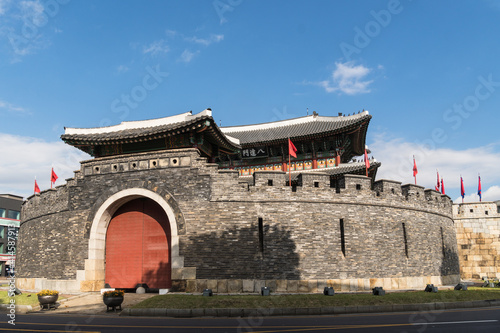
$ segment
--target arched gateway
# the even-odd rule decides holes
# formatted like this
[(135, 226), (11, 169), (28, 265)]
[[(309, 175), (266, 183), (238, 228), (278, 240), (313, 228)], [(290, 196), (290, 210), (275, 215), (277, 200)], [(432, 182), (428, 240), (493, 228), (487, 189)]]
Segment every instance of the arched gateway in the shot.
[(89, 246), (89, 255), (85, 265), (85, 275), (87, 280), (103, 281), (114, 288), (135, 288), (138, 283), (145, 283), (151, 288), (171, 288), (171, 269), (182, 267), (183, 260), (179, 255), (177, 228), (177, 222), (173, 210), (164, 198), (158, 194), (149, 190), (141, 188), (131, 188), (116, 193), (108, 198), (100, 207), (94, 217), (90, 233)]

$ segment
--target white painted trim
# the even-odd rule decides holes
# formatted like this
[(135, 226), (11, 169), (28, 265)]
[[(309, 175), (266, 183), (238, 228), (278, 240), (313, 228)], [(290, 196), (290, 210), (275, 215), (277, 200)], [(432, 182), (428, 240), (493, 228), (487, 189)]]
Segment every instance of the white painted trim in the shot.
[(65, 128), (65, 134), (98, 134), (114, 132), (130, 129), (146, 128), (185, 122), (197, 118), (204, 116), (212, 116), (212, 111), (207, 109), (197, 114), (193, 115), (191, 111), (177, 115), (166, 117), (154, 119), (137, 121), (129, 121), (123, 122), (118, 125), (109, 126), (105, 127), (89, 128)]
[(162, 207), (168, 217), (171, 234), (171, 242), (170, 246), (171, 256), (171, 268), (183, 268), (184, 264), (183, 257), (179, 257), (179, 237), (177, 233), (177, 223), (174, 211), (163, 197), (156, 193), (146, 189), (140, 188), (129, 188), (121, 191), (110, 196), (99, 208), (94, 217), (90, 231), (88, 257), (85, 261), (85, 280), (100, 280), (104, 277), (105, 271), (104, 260), (105, 262), (105, 252), (106, 232), (112, 216), (123, 204), (134, 199), (141, 198), (148, 198), (154, 201)]
[(232, 142), (239, 145), (240, 144), (240, 140), (236, 138), (230, 136), (226, 134), (224, 134), (227, 139)]
[(284, 120), (273, 122), (259, 124), (238, 126), (228, 127), (221, 127), (220, 129), (224, 134), (229, 133), (234, 133), (250, 131), (275, 129), (275, 128), (299, 124), (303, 124), (316, 121), (331, 122), (337, 122), (344, 121), (347, 119), (354, 119), (363, 117), (369, 114), (368, 110), (363, 112), (349, 116), (316, 116), (312, 115), (308, 116), (291, 119)]

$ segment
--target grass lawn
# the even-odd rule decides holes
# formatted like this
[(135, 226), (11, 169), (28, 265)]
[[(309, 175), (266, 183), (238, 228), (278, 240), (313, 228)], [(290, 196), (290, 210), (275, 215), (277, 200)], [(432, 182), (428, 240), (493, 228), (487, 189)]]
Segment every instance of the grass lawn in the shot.
[(272, 295), (268, 297), (248, 295), (234, 296), (215, 295), (211, 297), (205, 297), (198, 295), (168, 294), (155, 296), (137, 304), (132, 308), (162, 308), (181, 309), (204, 308), (298, 308), (344, 306), (371, 305), (404, 304), (466, 301), (500, 299), (500, 288), (489, 288), (469, 287), (469, 291), (442, 290), (437, 293), (427, 293), (423, 291), (388, 293), (384, 296), (374, 296), (370, 294), (336, 294), (332, 296), (325, 296), (321, 294), (291, 295)]
[[(23, 292), (22, 295), (18, 295), (14, 296), (16, 306), (17, 305), (25, 305), (38, 306), (39, 304), (37, 295), (34, 293)], [(0, 304), (9, 304), (10, 300), (10, 298), (8, 295), (8, 291), (0, 291)], [(60, 294), (58, 300), (62, 299), (62, 298)]]

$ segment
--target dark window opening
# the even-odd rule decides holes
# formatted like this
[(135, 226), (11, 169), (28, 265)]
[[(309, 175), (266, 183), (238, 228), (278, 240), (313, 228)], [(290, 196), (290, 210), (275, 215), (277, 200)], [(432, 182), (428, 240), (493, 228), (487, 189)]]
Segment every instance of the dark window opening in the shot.
[(297, 185), (296, 184), (292, 184), (292, 192), (296, 192), (297, 190)]
[(442, 244), (442, 250), (443, 256), (446, 256), (445, 243), (444, 238), (444, 234), (443, 229), (444, 228), (440, 227), (441, 236)]
[(470, 213), (473, 213), (473, 209), (470, 209)]
[(489, 215), (489, 211), (485, 211), (485, 215)]
[(7, 218), (12, 219), (19, 220), (20, 218), (20, 211), (10, 210), (8, 210), (7, 213)]
[(270, 179), (268, 181), (268, 186), (273, 186), (273, 181), (274, 180)]
[(361, 190), (361, 185), (360, 184), (356, 184), (356, 190)]
[(319, 186), (319, 182), (315, 181), (317, 182), (314, 182), (314, 187), (318, 188)]
[(402, 223), (403, 234), (404, 240), (404, 244), (405, 254), (407, 258), (409, 257), (408, 253), (408, 249), (407, 234), (406, 230), (405, 223)]
[(259, 217), (258, 220), (258, 224), (259, 242), (259, 253), (263, 254), (264, 250), (264, 232), (263, 223), (263, 219)]
[(341, 246), (341, 250), (343, 254), (344, 258), (346, 256), (345, 239), (344, 224), (344, 220), (342, 219), (340, 219), (340, 230)]

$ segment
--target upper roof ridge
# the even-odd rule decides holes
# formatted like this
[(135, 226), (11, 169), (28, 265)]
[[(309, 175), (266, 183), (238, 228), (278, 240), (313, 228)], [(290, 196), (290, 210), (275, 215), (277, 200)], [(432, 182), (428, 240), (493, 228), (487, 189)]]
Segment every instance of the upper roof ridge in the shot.
[(148, 128), (171, 124), (179, 123), (191, 120), (205, 116), (212, 116), (212, 112), (210, 108), (193, 115), (191, 111), (176, 115), (154, 119), (134, 121), (124, 121), (117, 125), (103, 127), (87, 128), (73, 128), (65, 127), (65, 134), (99, 134), (122, 131), (124, 130), (131, 129)]
[(366, 110), (358, 114), (355, 114), (347, 116), (327, 116), (311, 115), (295, 118), (264, 123), (245, 125), (223, 127), (219, 127), (223, 133), (230, 133), (245, 132), (249, 131), (271, 129), (300, 124), (303, 124), (315, 121), (339, 122), (348, 119), (353, 119), (360, 118), (370, 114)]

